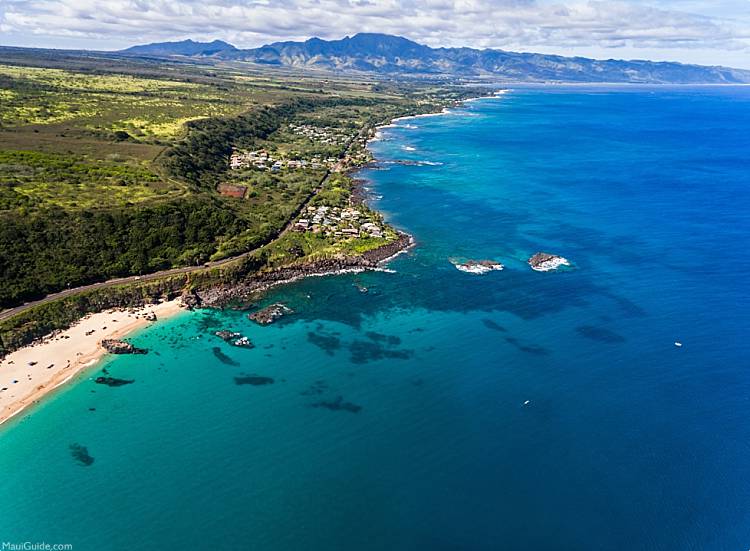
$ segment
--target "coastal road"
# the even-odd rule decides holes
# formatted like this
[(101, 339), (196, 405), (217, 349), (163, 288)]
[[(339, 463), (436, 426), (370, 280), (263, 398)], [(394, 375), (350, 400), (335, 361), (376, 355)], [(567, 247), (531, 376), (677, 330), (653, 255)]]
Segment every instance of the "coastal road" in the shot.
[[(32, 308), (67, 297), (88, 291), (106, 288), (125, 284), (156, 280), (164, 277), (195, 272), (209, 268), (213, 268), (228, 264), (246, 257), (260, 249), (274, 242), (290, 231), (300, 213), (321, 190), (333, 172), (328, 170), (315, 188), (300, 204), (290, 216), (283, 228), (274, 234), (262, 244), (255, 248), (238, 255), (217, 261), (209, 262), (201, 265), (180, 267), (147, 274), (113, 279), (68, 289), (48, 295), (43, 298), (0, 312), (0, 322), (20, 314)], [(341, 170), (341, 161), (332, 170)]]

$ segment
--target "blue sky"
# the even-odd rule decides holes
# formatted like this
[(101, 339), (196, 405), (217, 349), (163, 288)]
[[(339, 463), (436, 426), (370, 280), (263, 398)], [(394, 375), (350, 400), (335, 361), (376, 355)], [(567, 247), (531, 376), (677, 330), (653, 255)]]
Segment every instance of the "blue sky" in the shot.
[(330, 39), (361, 32), (380, 32), (396, 34), (433, 46), (468, 46), (605, 58), (669, 60), (706, 64), (720, 64), (750, 69), (750, 0), (489, 0), (243, 0), (0, 0), (0, 45), (101, 49), (117, 49), (138, 43), (189, 38), (205, 40), (224, 39), (240, 47), (252, 47), (278, 40), (304, 39), (314, 36)]

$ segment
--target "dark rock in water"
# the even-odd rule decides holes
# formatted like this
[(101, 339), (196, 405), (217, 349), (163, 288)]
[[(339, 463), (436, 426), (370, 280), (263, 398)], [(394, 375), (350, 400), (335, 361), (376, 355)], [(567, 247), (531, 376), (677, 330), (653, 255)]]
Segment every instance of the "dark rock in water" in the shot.
[(504, 267), (500, 262), (493, 260), (468, 260), (463, 262), (453, 259), (449, 259), (452, 264), (460, 271), (473, 274), (485, 274), (491, 271), (500, 271), (504, 269)]
[(76, 443), (69, 445), (71, 454), (76, 461), (80, 464), (84, 466), (90, 466), (94, 463), (94, 459), (89, 453), (86, 447)]
[(145, 354), (149, 351), (145, 349), (138, 348), (125, 341), (117, 339), (103, 339), (100, 344), (108, 352), (114, 354)]
[(357, 413), (362, 410), (362, 406), (348, 402), (344, 402), (342, 397), (338, 396), (335, 400), (329, 401), (323, 401), (311, 404), (311, 407), (328, 409), (334, 411), (347, 411), (353, 413)]
[(622, 336), (606, 328), (594, 326), (584, 325), (576, 328), (576, 331), (583, 336), (592, 340), (609, 344), (613, 344), (625, 342), (626, 339)]
[(564, 266), (570, 266), (570, 262), (563, 257), (544, 252), (540, 252), (533, 255), (528, 261), (528, 263), (534, 271), (550, 271), (555, 270), (559, 267)]
[(275, 382), (273, 378), (261, 376), (251, 375), (242, 375), (244, 376), (234, 377), (235, 384), (240, 385), (246, 385), (261, 386), (271, 384)]
[(238, 332), (233, 332), (226, 330), (221, 330), (214, 333), (214, 334), (226, 342), (234, 346), (242, 348), (254, 348), (254, 344), (252, 342), (249, 338), (244, 336)]
[(369, 289), (365, 286), (359, 283), (354, 283), (355, 287), (357, 288), (360, 293), (368, 293), (369, 291)]
[(499, 332), (507, 332), (507, 329), (501, 326), (492, 320), (490, 319), (484, 318), (486, 319), (482, 319), (482, 323), (488, 328)]
[(242, 336), (240, 332), (234, 332), (226, 330), (220, 330), (213, 333), (226, 342), (229, 342)]
[(261, 325), (267, 325), (276, 321), (285, 315), (293, 313), (292, 309), (281, 303), (275, 303), (247, 316), (249, 319)]
[(213, 353), (218, 360), (226, 365), (239, 366), (240, 364), (236, 361), (222, 352), (222, 350), (218, 347), (213, 347), (212, 350)]
[(245, 336), (243, 336), (231, 342), (232, 346), (243, 348), (254, 348), (255, 346), (249, 338)]
[(117, 387), (126, 385), (131, 384), (135, 382), (134, 380), (130, 380), (122, 379), (111, 377), (98, 377), (95, 379), (95, 383), (104, 385), (112, 387)]

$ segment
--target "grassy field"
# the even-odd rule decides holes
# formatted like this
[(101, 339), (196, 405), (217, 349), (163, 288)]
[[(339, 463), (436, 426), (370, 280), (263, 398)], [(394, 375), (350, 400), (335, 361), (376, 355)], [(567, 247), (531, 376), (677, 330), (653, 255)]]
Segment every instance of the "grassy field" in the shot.
[(0, 98), (0, 118), (5, 128), (27, 125), (57, 125), (61, 123), (75, 123), (79, 128), (102, 132), (125, 131), (134, 136), (148, 140), (172, 138), (181, 134), (185, 122), (205, 117), (229, 115), (245, 108), (251, 99), (251, 94), (236, 95), (211, 85), (152, 78), (141, 78), (130, 75), (95, 75), (57, 69), (0, 65)]

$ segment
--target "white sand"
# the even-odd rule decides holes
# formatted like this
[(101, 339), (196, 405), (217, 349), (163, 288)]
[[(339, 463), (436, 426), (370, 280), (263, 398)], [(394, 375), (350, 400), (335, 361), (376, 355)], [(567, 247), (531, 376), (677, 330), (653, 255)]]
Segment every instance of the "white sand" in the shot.
[(121, 338), (129, 333), (153, 323), (146, 319), (146, 315), (152, 313), (160, 319), (173, 315), (181, 310), (180, 302), (176, 300), (128, 310), (109, 310), (87, 316), (68, 329), (54, 336), (48, 337), (41, 342), (13, 352), (0, 361), (0, 425), (14, 416), (85, 369), (95, 364), (106, 353), (99, 343), (105, 338)]

